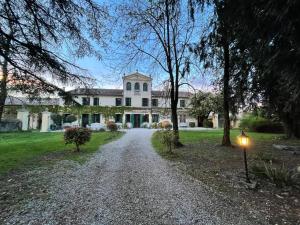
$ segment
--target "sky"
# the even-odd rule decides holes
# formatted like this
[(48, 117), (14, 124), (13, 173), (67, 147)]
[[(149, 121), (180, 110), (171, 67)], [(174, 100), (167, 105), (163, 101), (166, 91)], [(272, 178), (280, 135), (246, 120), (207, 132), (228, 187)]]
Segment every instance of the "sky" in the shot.
[[(98, 88), (113, 88), (122, 89), (122, 77), (125, 73), (125, 75), (130, 74), (137, 71), (141, 73), (153, 77), (153, 89), (161, 89), (163, 81), (168, 78), (168, 75), (163, 71), (154, 66), (152, 62), (145, 60), (138, 60), (131, 64), (125, 64), (126, 59), (123, 53), (127, 51), (126, 47), (121, 47), (115, 43), (121, 38), (124, 33), (120, 32), (123, 29), (119, 30), (111, 28), (112, 30), (112, 34), (107, 48), (103, 52), (100, 48), (102, 58), (103, 59), (99, 60), (95, 57), (91, 56), (78, 59), (74, 59), (74, 62), (82, 68), (86, 69), (89, 75), (90, 75), (97, 80), (93, 83), (93, 87)], [(194, 73), (189, 81), (196, 89), (208, 90), (212, 89), (210, 85), (212, 80), (212, 76), (208, 75), (203, 71), (191, 71)], [(98, 0), (100, 4), (105, 4), (110, 5), (109, 8), (111, 14), (114, 15), (115, 4), (121, 2), (119, 1)], [(191, 89), (187, 86), (182, 88), (183, 90), (187, 90)], [(75, 87), (67, 87), (67, 89), (71, 89)], [(126, 0), (122, 1), (126, 3)]]

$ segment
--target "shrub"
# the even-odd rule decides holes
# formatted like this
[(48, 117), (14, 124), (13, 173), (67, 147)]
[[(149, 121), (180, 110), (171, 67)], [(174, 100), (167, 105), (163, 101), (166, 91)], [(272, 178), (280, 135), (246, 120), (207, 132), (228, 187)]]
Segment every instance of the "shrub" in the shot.
[(207, 128), (213, 128), (213, 124), (212, 120), (206, 119), (204, 119), (203, 122), (203, 126)]
[(59, 126), (58, 127), (62, 125), (62, 116), (58, 114), (53, 114), (52, 113), (51, 118), (55, 125)]
[(159, 123), (159, 128), (164, 128), (162, 129), (170, 130), (172, 128), (172, 124), (168, 121), (166, 120)]
[(174, 147), (174, 135), (173, 131), (167, 130), (166, 131), (162, 131), (161, 134), (161, 142), (166, 148), (169, 152), (172, 152), (172, 150)]
[(250, 130), (248, 131), (261, 132), (278, 133), (282, 133), (283, 131), (283, 127), (281, 123), (272, 121), (272, 120), (267, 119), (260, 116), (257, 116), (250, 114), (243, 117), (240, 122), (240, 128)]
[(112, 132), (115, 131), (119, 130), (118, 129), (118, 127), (116, 123), (112, 121), (108, 121), (107, 124), (107, 129)]
[(71, 114), (72, 115), (68, 115), (65, 120), (65, 122), (70, 123), (71, 123), (77, 120), (77, 117), (76, 116)]
[(90, 140), (91, 136), (91, 130), (86, 128), (67, 128), (64, 134), (64, 139), (66, 144), (74, 144), (76, 145), (76, 149), (79, 153), (80, 149), (79, 146), (84, 144)]
[(151, 128), (153, 129), (157, 129), (158, 127), (158, 123), (154, 122), (153, 124), (152, 122)]
[(264, 163), (263, 166), (255, 165), (252, 167), (252, 171), (255, 175), (260, 177), (264, 177), (268, 179), (278, 187), (288, 186), (289, 185), (293, 185), (297, 176), (297, 172), (293, 172), (292, 170), (288, 170), (282, 163), (282, 166), (278, 167), (273, 166), (271, 162), (269, 163)]
[(189, 122), (189, 127), (195, 127), (195, 122)]

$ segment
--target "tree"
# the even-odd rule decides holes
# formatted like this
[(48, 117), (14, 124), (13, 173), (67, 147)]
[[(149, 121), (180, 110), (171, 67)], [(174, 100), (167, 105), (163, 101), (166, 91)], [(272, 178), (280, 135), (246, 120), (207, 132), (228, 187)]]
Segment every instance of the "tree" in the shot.
[(188, 45), (192, 37), (194, 29), (194, 22), (189, 19), (187, 9), (181, 1), (168, 0), (156, 1), (151, 1), (135, 0), (127, 3), (121, 7), (122, 27), (125, 27), (123, 40), (126, 47), (127, 57), (130, 61), (137, 59), (141, 60), (142, 58), (153, 61), (155, 66), (168, 76), (168, 98), (170, 99), (174, 138), (175, 145), (180, 146), (178, 126), (177, 110), (179, 86), (186, 84), (186, 79), (191, 69), (192, 63), (191, 54), (188, 50)]
[(219, 113), (223, 111), (222, 106), (222, 96), (219, 94), (214, 94), (210, 92), (204, 92), (200, 91), (194, 95), (191, 100), (190, 106), (191, 104), (192, 108), (190, 110), (190, 114), (195, 117), (197, 117), (199, 121), (203, 122), (206, 118), (207, 119), (210, 114), (210, 113), (214, 112), (215, 113)]
[(203, 67), (210, 68), (218, 68), (223, 67), (223, 74), (221, 80), (222, 85), (221, 87), (223, 98), (224, 133), (223, 134), (222, 145), (227, 146), (231, 146), (230, 133), (230, 118), (229, 114), (232, 107), (231, 96), (231, 90), (230, 81), (234, 69), (232, 61), (232, 49), (235, 45), (232, 45), (234, 36), (232, 27), (233, 27), (228, 15), (232, 14), (228, 5), (230, 0), (191, 0), (190, 2), (191, 16), (193, 17), (195, 11), (196, 5), (200, 5), (202, 10), (209, 8), (213, 8), (213, 15), (210, 19), (209, 26), (205, 35), (204, 34), (200, 41), (192, 50), (200, 59), (200, 60), (205, 62)]
[(65, 144), (75, 144), (76, 148), (76, 151), (79, 152), (80, 150), (80, 145), (82, 145), (90, 141), (92, 133), (93, 132), (89, 129), (85, 128), (69, 128), (65, 130), (64, 136)]
[(300, 2), (296, 0), (286, 1), (282, 0), (274, 1), (269, 0), (263, 1), (256, 0), (252, 1), (247, 1), (236, 0), (234, 5), (230, 6), (235, 9), (236, 21), (236, 30), (240, 30), (236, 38), (236, 43), (244, 48), (250, 55), (249, 60), (253, 65), (254, 68), (253, 73), (249, 74), (247, 79), (256, 83), (250, 90), (252, 95), (260, 95), (259, 101), (268, 109), (270, 115), (277, 114), (283, 123), (284, 123), (287, 137), (300, 137), (300, 78), (299, 80), (300, 66), (299, 17), (298, 10), (300, 6)]
[(233, 69), (230, 81), (232, 91), (235, 96), (234, 99), (239, 101), (245, 105), (256, 106), (261, 103), (268, 111), (270, 117), (275, 114), (279, 116), (285, 127), (287, 137), (300, 137), (300, 80), (299, 78), (300, 66), (299, 54), (300, 55), (298, 36), (299, 32), (299, 16), (297, 10), (300, 6), (299, 1), (294, 0), (286, 2), (282, 0), (276, 1), (268, 0), (264, 1), (256, 0), (252, 1), (232, 0), (227, 0), (227, 12), (226, 17), (229, 22), (231, 28), (230, 34), (232, 38), (230, 52)]
[(51, 93), (58, 92), (66, 97), (66, 93), (58, 86), (61, 84), (76, 84), (80, 85), (87, 84), (90, 78), (83, 70), (71, 62), (65, 55), (69, 54), (76, 57), (80, 57), (93, 54), (99, 56), (99, 51), (96, 51), (94, 47), (89, 40), (91, 37), (97, 44), (103, 44), (103, 35), (104, 27), (102, 21), (106, 14), (105, 10), (92, 0), (72, 0), (68, 1), (52, 0), (39, 1), (23, 0), (1, 0), (0, 11), (0, 67), (1, 71), (0, 78), (0, 122), (3, 112), (6, 98), (8, 93), (8, 89), (19, 91), (32, 97), (39, 96), (43, 93)]

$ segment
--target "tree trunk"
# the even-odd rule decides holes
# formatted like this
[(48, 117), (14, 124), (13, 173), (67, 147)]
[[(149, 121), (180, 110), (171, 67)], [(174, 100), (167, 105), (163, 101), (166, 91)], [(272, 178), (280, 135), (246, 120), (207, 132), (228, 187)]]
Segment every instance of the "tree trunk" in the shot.
[(226, 36), (225, 38), (224, 36), (225, 41), (224, 39), (223, 43), (224, 59), (224, 68), (223, 87), (223, 104), (224, 112), (223, 110), (224, 116), (224, 130), (222, 144), (224, 146), (231, 146), (230, 133), (230, 126), (229, 107), (229, 80), (230, 76), (229, 71), (229, 47)]
[(79, 152), (80, 152), (79, 144), (76, 143), (76, 151)]
[(173, 106), (171, 103), (171, 107), (172, 121), (173, 125), (174, 139), (174, 145), (177, 147), (183, 146), (182, 145), (179, 140), (179, 135), (178, 122), (177, 107), (174, 103)]
[(293, 138), (300, 138), (300, 127), (299, 129), (300, 124), (300, 120), (299, 116), (295, 115), (291, 118), (290, 114), (289, 113), (282, 116), (282, 122), (283, 120), (285, 134), (286, 138), (290, 139)]
[(7, 84), (8, 70), (8, 66), (7, 61), (5, 58), (4, 60), (1, 67), (2, 67), (1, 70), (2, 74), (0, 86), (0, 123), (1, 121), (3, 116), (5, 103), (7, 96)]

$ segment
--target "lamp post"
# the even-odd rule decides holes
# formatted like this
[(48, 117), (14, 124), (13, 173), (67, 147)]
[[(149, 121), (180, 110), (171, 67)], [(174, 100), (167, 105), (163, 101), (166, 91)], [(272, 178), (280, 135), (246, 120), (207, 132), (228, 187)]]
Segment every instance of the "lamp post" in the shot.
[(238, 136), (238, 141), (239, 145), (243, 148), (244, 158), (245, 170), (246, 178), (246, 182), (249, 183), (250, 183), (249, 175), (248, 173), (247, 156), (246, 149), (249, 144), (249, 138), (244, 132), (243, 130), (241, 133), (242, 134)]

